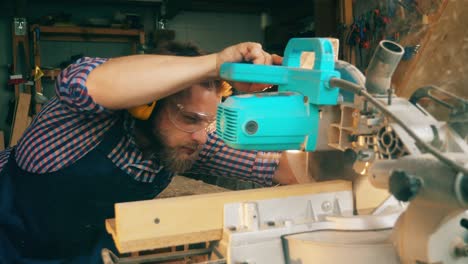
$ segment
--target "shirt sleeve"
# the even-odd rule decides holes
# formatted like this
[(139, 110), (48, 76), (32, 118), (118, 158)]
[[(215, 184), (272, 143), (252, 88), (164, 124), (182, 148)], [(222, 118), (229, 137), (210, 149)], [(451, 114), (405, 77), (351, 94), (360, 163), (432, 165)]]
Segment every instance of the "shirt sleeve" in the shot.
[(55, 89), (57, 96), (61, 102), (73, 111), (85, 113), (96, 113), (111, 112), (111, 111), (96, 103), (88, 93), (86, 85), (86, 81), (91, 71), (100, 65), (107, 61), (107, 59), (101, 58), (93, 58), (85, 57), (78, 60), (74, 63), (68, 66), (66, 69), (62, 70), (57, 80)]
[(208, 135), (207, 142), (201, 152), (199, 158), (190, 171), (190, 173), (229, 177), (235, 177), (244, 180), (252, 181), (264, 186), (270, 186), (273, 184), (272, 180), (279, 163), (281, 152), (269, 152), (246, 150), (240, 150), (234, 149), (226, 145), (214, 132)]
[(11, 148), (8, 148), (0, 152), (0, 172), (2, 171), (5, 165), (8, 161), (10, 156), (11, 150)]

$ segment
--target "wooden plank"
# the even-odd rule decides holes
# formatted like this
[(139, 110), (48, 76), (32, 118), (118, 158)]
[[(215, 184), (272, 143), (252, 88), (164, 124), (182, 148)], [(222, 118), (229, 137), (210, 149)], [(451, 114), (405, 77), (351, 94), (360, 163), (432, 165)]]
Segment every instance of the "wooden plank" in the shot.
[(5, 149), (5, 145), (4, 132), (2, 131), (0, 131), (0, 151), (4, 150)]
[[(353, 20), (353, 0), (343, 0), (343, 17), (344, 21), (343, 21), (346, 26), (345, 36), (347, 36), (350, 30), (351, 26), (354, 21)], [(356, 55), (355, 51), (353, 47), (349, 47), (346, 43), (342, 43), (344, 57), (349, 60), (348, 62), (354, 65), (356, 65)]]
[(144, 45), (145, 43), (145, 32), (143, 31), (141, 31), (139, 35), (139, 43), (140, 45)]
[(143, 239), (128, 241), (122, 241), (117, 234), (115, 223), (115, 219), (106, 219), (106, 229), (109, 234), (111, 234), (116, 244), (116, 246), (120, 253), (126, 253), (137, 252), (147, 250), (157, 249), (170, 247), (175, 246), (192, 244), (199, 243), (207, 241), (216, 241), (221, 239), (223, 230), (221, 228), (210, 230), (198, 232), (193, 232), (188, 234), (184, 234), (168, 236), (158, 236), (153, 238)]
[(105, 226), (108, 233), (114, 237), (117, 235), (115, 229), (115, 219), (107, 219), (105, 222)]
[(146, 250), (164, 247), (215, 240), (220, 240), (222, 235), (224, 204), (254, 200), (260, 200), (329, 192), (352, 190), (351, 182), (343, 181), (331, 181), (318, 183), (295, 185), (258, 189), (209, 194), (143, 201), (115, 204), (115, 229), (108, 225), (109, 229), (113, 233), (117, 248), (123, 253), (138, 250)]
[(54, 41), (66, 41), (87, 42), (101, 42), (122, 43), (127, 43), (131, 42), (132, 43), (136, 41), (138, 39), (123, 36), (107, 37), (92, 35), (94, 36), (88, 35), (49, 35), (45, 36), (41, 36), (41, 40)]
[(355, 198), (355, 204), (356, 210), (359, 215), (364, 215), (372, 213), (375, 209), (381, 205), (389, 198), (391, 194), (385, 189), (380, 189), (373, 186), (370, 182), (367, 175), (358, 175), (353, 182), (353, 190)]
[(41, 33), (41, 40), (58, 41), (66, 41), (99, 42), (112, 42), (123, 43), (144, 41), (144, 31), (137, 29), (127, 29), (105, 28), (79, 27), (69, 26), (71, 27), (65, 27), (43, 26), (33, 25), (30, 30), (35, 33), (35, 29), (39, 28)]
[(343, 9), (344, 17), (344, 21), (346, 24), (347, 25), (351, 25), (353, 22), (353, 0), (344, 0), (344, 11)]
[(76, 34), (80, 35), (82, 34), (93, 35), (91, 34), (98, 35), (108, 35), (125, 36), (129, 36), (140, 37), (140, 32), (143, 30), (133, 29), (127, 29), (107, 28), (103, 28), (81, 27), (73, 27), (75, 26), (65, 27), (43, 26), (33, 25), (31, 31), (38, 27), (40, 30), (41, 34), (46, 34), (50, 33), (57, 34)]
[(28, 125), (28, 117), (31, 99), (31, 94), (25, 93), (20, 93), (17, 100), (16, 109), (14, 116), (14, 121), (11, 136), (10, 142), (10, 146), (14, 146), (21, 137), (26, 129)]

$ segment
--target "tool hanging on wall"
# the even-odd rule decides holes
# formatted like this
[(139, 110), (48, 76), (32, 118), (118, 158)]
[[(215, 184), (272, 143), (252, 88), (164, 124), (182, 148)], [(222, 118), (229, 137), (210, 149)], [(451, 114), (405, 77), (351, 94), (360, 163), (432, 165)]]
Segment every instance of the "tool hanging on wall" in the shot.
[[(12, 28), (13, 26), (12, 46), (13, 58), (12, 71), (12, 75), (21, 74), (27, 80), (30, 75), (30, 56), (29, 49), (28, 30), (26, 18), (20, 18), (16, 17), (18, 18), (14, 18)], [(20, 91), (19, 85), (15, 85), (15, 95), (16, 99), (19, 95)]]
[(8, 83), (14, 86), (15, 96), (14, 101), (12, 100), (11, 105), (15, 105), (9, 115), (11, 118), (11, 127), (10, 146), (15, 145), (28, 126), (30, 121), (31, 92), (31, 87), (35, 85), (30, 79), (31, 75), (30, 58), (28, 34), (28, 27), (26, 18), (17, 17), (13, 19), (12, 28), (12, 42), (13, 62), (9, 70), (10, 72), (10, 79)]
[(404, 51), (405, 50), (403, 57), (401, 59), (406, 61), (411, 59), (418, 53), (421, 46), (422, 45), (418, 44), (413, 46), (408, 46), (404, 47)]
[(42, 105), (48, 100), (44, 97), (43, 92), (41, 77), (45, 75), (41, 69), (40, 70), (39, 64), (40, 66), (39, 46), (38, 44), (40, 40), (40, 27), (33, 27), (32, 34), (34, 39), (33, 44), (34, 64), (35, 62), (34, 74), (34, 78), (35, 90), (33, 93), (33, 106), (31, 109), (32, 113), (35, 114), (40, 111)]
[[(349, 50), (348, 54), (352, 54), (352, 51), (355, 50), (356, 45), (359, 43), (359, 31), (358, 26), (355, 20), (354, 20), (352, 24), (351, 23), (350, 28), (346, 37), (345, 38), (346, 41), (344, 42), (345, 44), (349, 49)], [(351, 58), (346, 59), (349, 61), (350, 59)]]
[(352, 49), (357, 48), (358, 56), (358, 61), (357, 63), (359, 68), (364, 67), (363, 53), (363, 49), (367, 50), (370, 48), (371, 44), (370, 28), (370, 24), (363, 14), (359, 19), (354, 21), (348, 34), (346, 44)]

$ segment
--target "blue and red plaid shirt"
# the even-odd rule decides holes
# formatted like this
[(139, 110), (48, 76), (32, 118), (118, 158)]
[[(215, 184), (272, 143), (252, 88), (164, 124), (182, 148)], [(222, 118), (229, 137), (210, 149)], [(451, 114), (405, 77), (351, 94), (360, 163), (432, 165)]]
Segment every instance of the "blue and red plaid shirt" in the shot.
[[(142, 153), (136, 145), (133, 132), (134, 120), (126, 111), (114, 111), (107, 109), (93, 101), (89, 95), (85, 85), (87, 77), (92, 70), (107, 60), (100, 58), (82, 58), (62, 71), (55, 86), (57, 96), (49, 101), (35, 118), (16, 146), (16, 161), (20, 168), (29, 172), (40, 174), (57, 171), (70, 165), (95, 148), (101, 141), (104, 135), (115, 123), (120, 115), (124, 115), (124, 128), (126, 132), (114, 149), (108, 154), (108, 158), (119, 168), (137, 180), (144, 182), (152, 182), (161, 170), (163, 166), (154, 161), (144, 159)], [(210, 133), (197, 161), (190, 172), (221, 176), (235, 177), (256, 182), (262, 185), (271, 185), (273, 176), (279, 162), (279, 153), (268, 153), (256, 151), (246, 151), (231, 149), (214, 133)], [(8, 159), (11, 149), (0, 152), (0, 172)]]

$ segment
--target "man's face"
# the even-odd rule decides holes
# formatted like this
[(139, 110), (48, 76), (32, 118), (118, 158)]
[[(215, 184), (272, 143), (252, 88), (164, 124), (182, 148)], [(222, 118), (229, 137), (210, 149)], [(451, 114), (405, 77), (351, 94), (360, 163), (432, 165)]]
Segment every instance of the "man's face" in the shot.
[(211, 91), (199, 85), (195, 85), (183, 96), (167, 100), (161, 111), (155, 120), (155, 124), (153, 132), (160, 142), (161, 148), (159, 152), (158, 157), (168, 169), (174, 172), (184, 172), (191, 168), (207, 139), (207, 129), (211, 129), (214, 124), (216, 114), (217, 106), (220, 100), (215, 91)]

